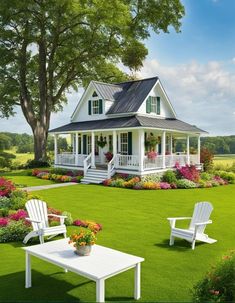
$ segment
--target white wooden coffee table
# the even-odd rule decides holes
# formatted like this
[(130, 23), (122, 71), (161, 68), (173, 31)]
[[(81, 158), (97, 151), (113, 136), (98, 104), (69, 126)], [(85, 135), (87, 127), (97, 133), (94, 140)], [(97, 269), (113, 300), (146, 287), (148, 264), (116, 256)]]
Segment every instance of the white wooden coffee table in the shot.
[(105, 280), (120, 273), (135, 267), (134, 297), (137, 301), (140, 297), (141, 288), (140, 283), (140, 276), (141, 264), (144, 260), (143, 258), (124, 253), (105, 247), (97, 245), (93, 246), (90, 256), (79, 256), (74, 253), (74, 248), (68, 244), (68, 239), (63, 239), (27, 247), (23, 247), (26, 253), (26, 264), (25, 287), (27, 288), (31, 287), (31, 255), (32, 255), (48, 262), (59, 266), (67, 270), (71, 271), (96, 282), (96, 302), (105, 302)]

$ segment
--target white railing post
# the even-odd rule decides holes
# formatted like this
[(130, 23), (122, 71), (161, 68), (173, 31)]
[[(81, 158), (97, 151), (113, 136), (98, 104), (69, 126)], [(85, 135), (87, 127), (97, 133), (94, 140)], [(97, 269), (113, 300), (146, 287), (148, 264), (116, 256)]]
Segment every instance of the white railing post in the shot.
[(145, 130), (141, 129), (139, 131), (139, 170), (141, 173), (144, 169), (144, 155), (145, 147), (144, 142), (145, 144), (144, 139), (144, 131)]
[(78, 133), (76, 133), (75, 136), (75, 165), (78, 166)]
[(167, 132), (163, 131), (161, 139), (161, 143), (162, 157), (162, 167), (165, 168), (166, 166), (165, 158), (166, 150), (166, 133)]
[(190, 164), (190, 137), (191, 136), (187, 135), (187, 157), (186, 162), (189, 166)]
[(93, 131), (92, 130), (91, 137), (91, 164), (92, 168), (95, 168), (95, 135)]
[(200, 160), (201, 162), (200, 157), (201, 146), (200, 135), (198, 137), (198, 157), (197, 161), (198, 159), (198, 164), (200, 164)]
[(113, 132), (113, 155), (114, 157), (117, 153), (117, 134), (115, 129)]
[(55, 134), (54, 137), (54, 163), (55, 165), (58, 164), (58, 149), (57, 144), (58, 134)]
[(171, 132), (170, 137), (170, 144), (169, 149), (170, 155), (172, 155), (173, 149), (173, 137)]

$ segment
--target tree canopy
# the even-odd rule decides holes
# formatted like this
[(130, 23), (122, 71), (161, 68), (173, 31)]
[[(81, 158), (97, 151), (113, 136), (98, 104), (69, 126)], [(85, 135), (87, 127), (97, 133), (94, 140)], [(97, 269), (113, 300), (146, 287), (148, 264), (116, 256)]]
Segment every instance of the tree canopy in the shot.
[(178, 32), (181, 25), (180, 21), (184, 14), (184, 8), (179, 0), (22, 0), (0, 1), (0, 114), (5, 117), (13, 116), (16, 104), (21, 106), (22, 111), (33, 132), (35, 159), (46, 158), (46, 145), (51, 113), (62, 109), (64, 103), (67, 102), (66, 93), (71, 88), (76, 90), (80, 85), (86, 85), (91, 79), (111, 82), (125, 80), (128, 76), (117, 67), (120, 63), (132, 70), (140, 68), (148, 52), (143, 41), (150, 36), (150, 32), (168, 32), (171, 25)]

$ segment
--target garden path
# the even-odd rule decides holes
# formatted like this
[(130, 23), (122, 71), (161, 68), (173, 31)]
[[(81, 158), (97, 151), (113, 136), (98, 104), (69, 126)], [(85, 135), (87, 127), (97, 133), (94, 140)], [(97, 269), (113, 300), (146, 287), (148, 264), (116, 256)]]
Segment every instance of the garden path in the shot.
[(66, 182), (68, 183), (53, 184), (47, 185), (35, 186), (25, 187), (21, 189), (25, 190), (29, 192), (34, 191), (44, 190), (53, 188), (62, 187), (74, 185), (76, 185), (79, 183), (70, 182)]

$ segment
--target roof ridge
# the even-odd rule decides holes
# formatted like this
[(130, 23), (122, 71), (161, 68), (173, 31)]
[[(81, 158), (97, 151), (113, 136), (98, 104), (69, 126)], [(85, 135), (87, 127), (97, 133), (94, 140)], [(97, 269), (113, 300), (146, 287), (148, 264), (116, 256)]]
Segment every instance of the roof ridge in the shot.
[(100, 84), (108, 85), (117, 87), (118, 85), (119, 84), (109, 83), (108, 83), (100, 81), (93, 80), (90, 82), (94, 82)]
[(118, 84), (116, 85), (120, 84), (133, 82), (144, 81), (152, 79), (154, 79), (158, 80), (160, 78), (158, 76), (154, 76), (154, 77), (145, 78), (141, 79), (131, 80), (120, 82), (115, 83)]

